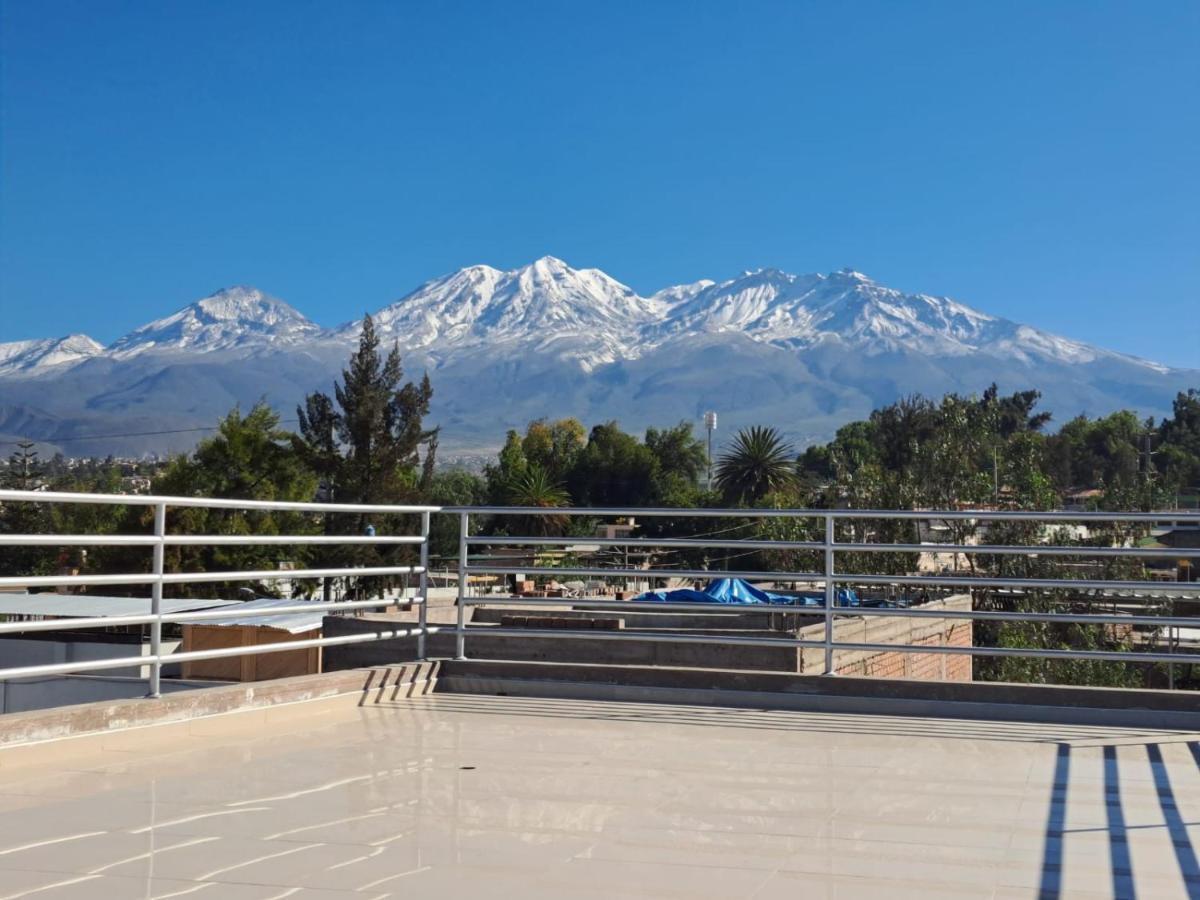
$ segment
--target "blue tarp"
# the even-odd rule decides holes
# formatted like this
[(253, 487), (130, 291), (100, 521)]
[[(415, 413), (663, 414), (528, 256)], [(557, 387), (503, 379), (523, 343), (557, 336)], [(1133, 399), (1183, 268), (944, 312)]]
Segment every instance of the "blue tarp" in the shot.
[[(693, 589), (659, 590), (647, 592), (636, 597), (634, 601), (651, 602), (677, 602), (728, 604), (758, 604), (780, 606), (824, 607), (824, 594), (814, 595), (789, 596), (767, 592), (755, 587), (742, 579), (732, 578), (721, 578), (710, 581), (702, 591)], [(838, 589), (836, 606), (857, 606), (861, 603), (856, 593), (850, 589)]]

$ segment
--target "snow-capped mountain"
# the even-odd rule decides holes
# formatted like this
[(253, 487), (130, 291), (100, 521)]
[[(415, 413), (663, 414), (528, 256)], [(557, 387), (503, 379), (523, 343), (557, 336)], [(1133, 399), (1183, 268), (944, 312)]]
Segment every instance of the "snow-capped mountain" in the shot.
[[(560, 259), (547, 256), (514, 271), (501, 271), (484, 265), (473, 266), (428, 282), (373, 316), (381, 337), (399, 340), (405, 348), (427, 348), (440, 360), (471, 345), (519, 342), (531, 349), (573, 356), (585, 370), (637, 354), (642, 330), (668, 311), (668, 305), (657, 298), (644, 298), (598, 269), (573, 269)], [(361, 322), (356, 320), (339, 330), (343, 336), (357, 336)]]
[[(537, 417), (573, 415), (590, 422), (617, 418), (630, 430), (695, 418), (706, 408), (720, 409), (724, 428), (766, 422), (783, 427), (798, 443), (828, 438), (838, 425), (909, 393), (979, 392), (995, 380), (1004, 391), (1037, 388), (1059, 421), (1081, 412), (1100, 414), (1125, 406), (1158, 416), (1167, 412), (1176, 391), (1200, 385), (1200, 371), (1174, 369), (1092, 346), (981, 312), (950, 298), (900, 292), (853, 270), (799, 276), (768, 268), (721, 281), (700, 280), (643, 296), (598, 269), (575, 269), (557, 258), (546, 257), (509, 272), (478, 264), (429, 281), (372, 316), (383, 340), (400, 344), (409, 374), (429, 371), (435, 390), (433, 417), (443, 428), (443, 447), (491, 447), (509, 429)], [(331, 389), (359, 332), (361, 320), (326, 331), (283, 302), (253, 288), (233, 286), (133, 331), (106, 348), (83, 336), (0, 345), (0, 433), (44, 439), (211, 425), (236, 403), (248, 406), (264, 396), (288, 416), (306, 392)], [(71, 450), (93, 453), (187, 448), (196, 438), (192, 433), (177, 440), (71, 443)]]
[(191, 304), (171, 315), (144, 325), (114, 342), (106, 351), (114, 358), (128, 358), (148, 351), (181, 350), (192, 352), (205, 352), (242, 347), (290, 344), (320, 335), (322, 329), (286, 303), (252, 287), (236, 286), (224, 289)]
[(56, 338), (0, 343), (0, 375), (51, 369), (79, 362), (100, 354), (104, 351), (104, 346), (86, 335), (74, 334), (61, 338)]
[[(880, 285), (861, 273), (847, 269), (827, 275), (793, 275), (773, 269), (745, 273), (738, 278), (703, 288), (673, 307), (671, 316), (656, 329), (657, 334), (738, 332), (762, 341), (804, 349), (828, 341), (868, 354), (905, 350), (959, 356), (982, 353), (1029, 361), (1041, 357), (1066, 362), (1089, 362), (1109, 352), (983, 313), (949, 298), (906, 293)], [(1161, 368), (1151, 362), (1125, 357), (1131, 362)]]

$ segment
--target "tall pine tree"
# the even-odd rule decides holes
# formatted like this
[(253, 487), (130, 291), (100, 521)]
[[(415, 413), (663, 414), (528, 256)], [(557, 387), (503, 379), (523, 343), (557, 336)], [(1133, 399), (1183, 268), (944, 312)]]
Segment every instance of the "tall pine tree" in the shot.
[[(298, 409), (300, 433), (295, 439), (296, 448), (322, 481), (322, 497), (329, 502), (375, 504), (412, 503), (422, 499), (432, 480), (439, 429), (424, 427), (433, 391), (427, 373), (419, 383), (404, 382), (398, 343), (382, 357), (379, 337), (370, 314), (365, 316), (358, 346), (334, 387), (334, 397), (319, 391), (309, 395)], [(364, 515), (326, 517), (326, 533), (361, 533), (370, 524), (383, 533), (411, 532), (416, 523), (397, 520), (381, 522)], [(363, 565), (389, 564), (402, 549), (359, 548), (352, 554), (342, 547), (336, 551), (343, 562), (351, 555)]]

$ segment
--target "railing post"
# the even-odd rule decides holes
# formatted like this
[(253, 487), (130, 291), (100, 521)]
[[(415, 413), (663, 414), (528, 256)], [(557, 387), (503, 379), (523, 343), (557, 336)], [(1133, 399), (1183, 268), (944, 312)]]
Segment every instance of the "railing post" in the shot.
[(826, 513), (825, 520), (824, 561), (825, 593), (824, 613), (825, 617), (824, 648), (824, 675), (835, 675), (833, 640), (835, 620), (834, 607), (836, 596), (834, 577), (835, 564), (834, 553), (835, 531), (835, 518), (831, 515)]
[(417, 642), (417, 655), (419, 660), (424, 660), (426, 656), (426, 641), (428, 598), (428, 577), (427, 572), (429, 561), (429, 540), (431, 515), (428, 510), (421, 513), (421, 527), (422, 541), (420, 548), (419, 564), (421, 569), (419, 576), (419, 592), (421, 600), (418, 606), (418, 621), (420, 630)]
[(151, 624), (151, 653), (153, 658), (151, 663), (148, 695), (151, 699), (160, 697), (161, 665), (161, 643), (163, 619), (162, 610), (164, 564), (165, 552), (166, 514), (166, 504), (161, 502), (154, 505), (154, 529), (157, 542), (153, 547), (153, 573), (156, 579), (152, 586), (151, 613), (156, 618)]
[(469, 530), (469, 514), (462, 512), (460, 516), (457, 600), (456, 644), (456, 659), (466, 659), (465, 650), (465, 599), (468, 595), (467, 586), (467, 541)]

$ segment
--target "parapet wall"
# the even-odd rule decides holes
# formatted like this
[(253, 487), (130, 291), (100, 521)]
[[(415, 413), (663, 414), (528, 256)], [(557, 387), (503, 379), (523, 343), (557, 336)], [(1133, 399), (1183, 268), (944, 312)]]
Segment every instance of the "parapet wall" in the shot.
[[(755, 623), (737, 621), (741, 615), (693, 617), (690, 627), (675, 614), (666, 615), (670, 622), (657, 623), (664, 630), (712, 634), (713, 642), (672, 643), (655, 640), (654, 633), (630, 634), (626, 640), (556, 637), (553, 629), (529, 629), (529, 636), (489, 634), (486, 625), (469, 634), (465, 647), (469, 658), (513, 661), (702, 668), (818, 674), (824, 671), (824, 650), (819, 648), (774, 647), (719, 643), (719, 633), (784, 637), (791, 633), (766, 630), (767, 616), (751, 612)], [(841, 642), (971, 646), (973, 633), (971, 620), (880, 616), (840, 616), (835, 626), (835, 639)], [(866, 651), (839, 651), (835, 658), (838, 674), (936, 681), (970, 681), (973, 673), (970, 655)], [(416, 656), (416, 638), (404, 638), (327, 647), (324, 659), (326, 671), (392, 664)], [(396, 619), (385, 614), (359, 617), (325, 617), (324, 635), (334, 637), (375, 631)], [(498, 623), (502, 616), (560, 616), (543, 609), (474, 609), (473, 623)], [(446, 631), (428, 637), (427, 654), (435, 659), (454, 656), (454, 634)], [(924, 604), (920, 608), (971, 609), (971, 596), (962, 594)], [(800, 637), (816, 641), (824, 640), (824, 625), (818, 612), (813, 623), (800, 628)], [(631, 612), (642, 628), (654, 614), (634, 608)], [(624, 612), (605, 611), (594, 615), (621, 617), (630, 628)], [(585, 617), (587, 612), (562, 612), (563, 619)]]

